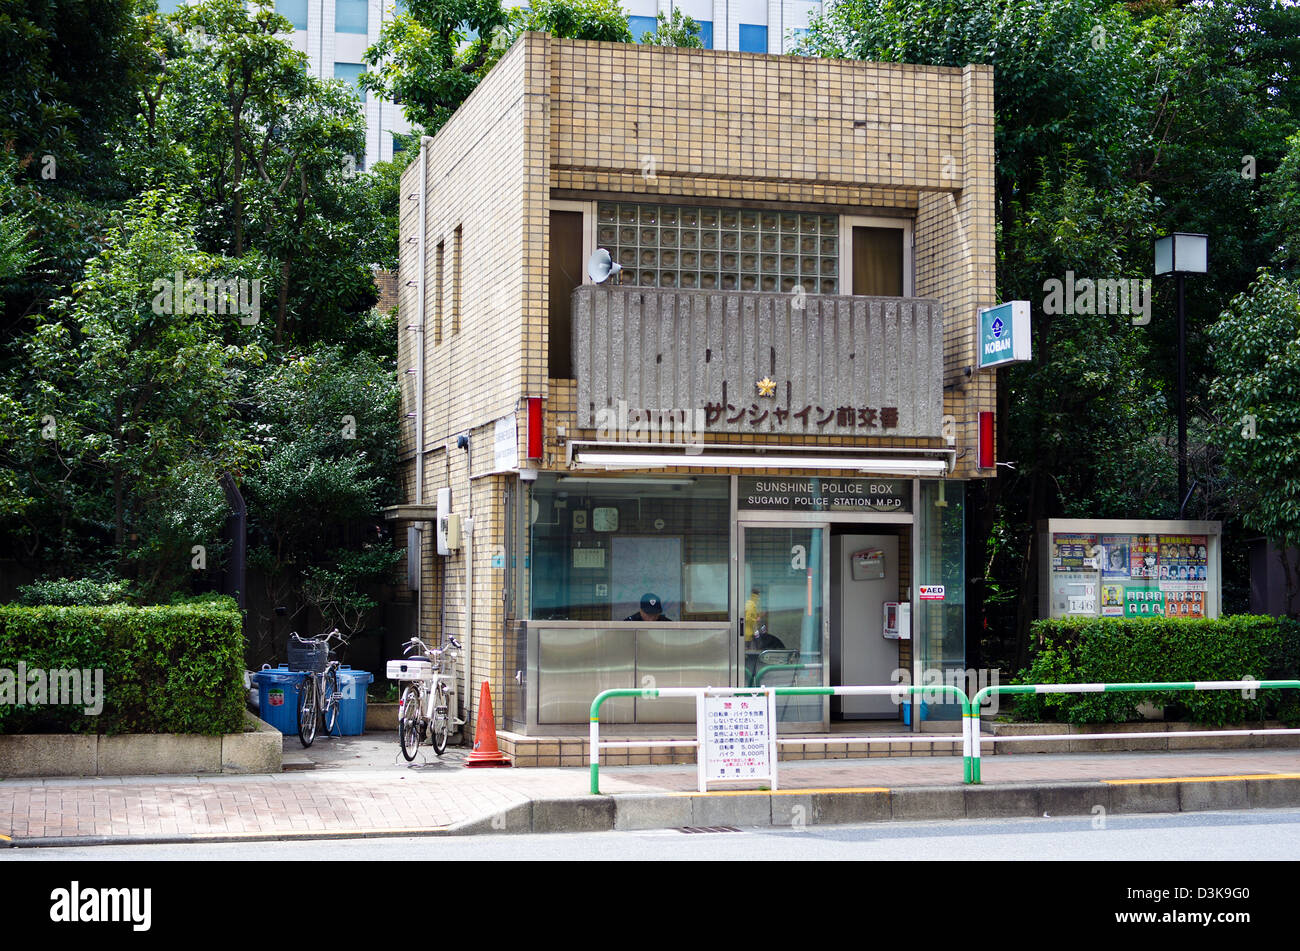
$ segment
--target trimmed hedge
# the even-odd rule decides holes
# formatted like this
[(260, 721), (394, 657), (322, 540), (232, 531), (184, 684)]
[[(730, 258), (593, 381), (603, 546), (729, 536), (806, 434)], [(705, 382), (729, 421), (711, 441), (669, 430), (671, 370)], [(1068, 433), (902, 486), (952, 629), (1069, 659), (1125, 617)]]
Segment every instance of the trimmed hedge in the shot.
[[(1099, 683), (1237, 680), (1296, 679), (1300, 674), (1300, 621), (1266, 616), (1236, 615), (1217, 619), (1174, 619), (1068, 618), (1036, 621), (1032, 630), (1039, 644), (1028, 667), (1012, 683)], [(1123, 722), (1138, 719), (1137, 706), (1143, 702), (1169, 708), (1176, 718), (1214, 726), (1278, 718), (1289, 724), (1300, 722), (1300, 691), (1259, 690), (1251, 701), (1236, 691), (1172, 691), (1144, 693), (1014, 696), (1016, 719), (1078, 723)]]
[(211, 735), (243, 731), (243, 640), (241, 616), (225, 602), (139, 607), (125, 606), (80, 607), (0, 605), (0, 669), (17, 673), (19, 660), (29, 669), (103, 669), (104, 705), (99, 716), (89, 716), (78, 706), (0, 705), (0, 733), (186, 733)]

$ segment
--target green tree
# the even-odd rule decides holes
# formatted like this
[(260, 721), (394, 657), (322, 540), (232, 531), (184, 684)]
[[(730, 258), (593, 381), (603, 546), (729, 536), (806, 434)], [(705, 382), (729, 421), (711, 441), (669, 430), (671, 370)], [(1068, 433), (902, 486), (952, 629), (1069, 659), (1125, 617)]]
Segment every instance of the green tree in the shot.
[[(394, 501), (398, 431), (398, 391), (391, 361), (333, 346), (317, 345), (300, 358), (288, 357), (269, 367), (254, 386), (250, 412), (264, 456), (257, 469), (250, 471), (242, 487), (250, 510), (250, 563), (262, 574), (268, 604), (292, 609), (282, 622), (289, 623), (306, 604), (361, 598), (357, 587), (376, 573), (362, 571), (340, 550), (365, 551), (378, 545), (379, 508)], [(260, 641), (251, 646), (256, 657), (271, 650), (276, 616), (266, 615), (257, 628)], [(361, 623), (353, 615), (349, 630)], [(328, 587), (329, 599), (320, 593)]]
[(1227, 468), (1236, 476), (1231, 488), (1245, 525), (1277, 544), (1283, 550), (1289, 614), (1300, 615), (1300, 568), (1287, 554), (1287, 549), (1300, 546), (1300, 282), (1264, 270), (1248, 292), (1237, 297), (1208, 331), (1217, 372), (1209, 393), (1219, 419), (1213, 438), (1222, 449)]
[(682, 13), (679, 8), (673, 7), (670, 16), (662, 12), (657, 13), (656, 30), (643, 33), (640, 42), (644, 44), (683, 48), (703, 48), (703, 43), (700, 37), (701, 28), (698, 22)]
[(377, 42), (367, 50), (364, 58), (369, 70), (360, 77), (362, 87), (402, 106), (411, 122), (432, 136), (444, 124), (521, 33), (530, 29), (568, 38), (625, 42), (632, 40), (625, 15), (615, 0), (540, 0), (529, 7), (506, 11), (498, 0), (409, 0), (405, 9), (382, 27)]
[[(240, 303), (255, 304), (256, 283), (264, 279), (257, 260), (231, 261), (197, 251), (191, 218), (177, 198), (150, 191), (132, 204), (105, 251), (88, 263), (85, 279), (42, 318), (24, 348), (29, 371), (13, 388), (22, 396), (14, 413), (18, 439), (0, 446), (7, 469), (20, 474), (22, 497), (9, 510), (20, 514), (19, 532), (32, 553), (72, 571), (101, 549), (86, 539), (98, 537), (121, 573), (133, 574), (144, 597), (171, 588), (189, 571), (195, 544), (217, 552), (224, 505), (216, 480), (222, 472), (245, 469), (254, 458), (255, 446), (241, 434), (234, 403), (244, 374), (263, 358), (255, 308), (239, 314)], [(244, 331), (242, 340), (232, 341), (231, 323)], [(217, 278), (239, 282), (233, 289), (215, 284)]]

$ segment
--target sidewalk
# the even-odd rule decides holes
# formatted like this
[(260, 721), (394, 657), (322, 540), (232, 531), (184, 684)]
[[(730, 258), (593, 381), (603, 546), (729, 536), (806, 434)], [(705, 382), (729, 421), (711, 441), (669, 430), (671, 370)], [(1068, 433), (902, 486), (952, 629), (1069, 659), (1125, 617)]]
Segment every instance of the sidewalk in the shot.
[(452, 749), (440, 759), (427, 752), (412, 766), (396, 757), (396, 742), (369, 737), (319, 742), (307, 753), (314, 767), (281, 774), (0, 780), (0, 845), (25, 846), (108, 842), (580, 831), (698, 826), (783, 825), (898, 819), (943, 819), (1000, 816), (1085, 815), (1107, 812), (1171, 812), (1204, 809), (1300, 806), (1300, 750), (1258, 750), (1140, 753), (1000, 755), (983, 759), (983, 785), (963, 787), (961, 757), (908, 757), (782, 763), (778, 791), (697, 791), (695, 766), (604, 766), (600, 771), (601, 796), (589, 795), (589, 768), (465, 769), (466, 750)]

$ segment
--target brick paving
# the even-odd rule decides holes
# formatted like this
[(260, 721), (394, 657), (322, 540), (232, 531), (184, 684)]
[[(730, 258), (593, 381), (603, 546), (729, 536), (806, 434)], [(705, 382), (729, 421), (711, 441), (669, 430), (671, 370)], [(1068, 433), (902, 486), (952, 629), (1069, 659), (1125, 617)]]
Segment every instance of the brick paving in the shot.
[[(0, 781), (0, 833), (15, 839), (56, 837), (311, 834), (437, 829), (470, 819), (483, 818), (527, 800), (587, 796), (590, 772), (587, 768), (463, 769), (465, 751), (451, 750), (443, 759), (412, 767), (363, 765), (261, 775), (137, 777), (78, 779), (16, 779)], [(1083, 754), (1031, 754), (985, 758), (981, 774), (985, 784), (1073, 782), (1131, 778), (1300, 774), (1300, 750), (1245, 750), (1241, 751)], [(782, 789), (840, 788), (954, 785), (961, 783), (961, 758), (897, 758), (864, 760), (836, 760), (782, 764), (779, 778)], [(692, 766), (602, 767), (601, 791), (608, 794), (694, 791), (696, 772)]]

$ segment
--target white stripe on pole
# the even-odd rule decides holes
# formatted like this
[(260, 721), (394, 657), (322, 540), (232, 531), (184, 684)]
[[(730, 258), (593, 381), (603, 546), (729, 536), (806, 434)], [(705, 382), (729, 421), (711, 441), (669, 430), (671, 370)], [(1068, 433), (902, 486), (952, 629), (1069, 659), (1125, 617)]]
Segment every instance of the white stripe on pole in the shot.
[(1038, 735), (992, 736), (986, 739), (994, 743), (1062, 740), (1157, 738), (1177, 739), (1184, 738), (1222, 736), (1283, 735), (1300, 734), (1300, 729), (1262, 729), (1256, 730), (1184, 731), (1078, 734), (1048, 734)]
[(1073, 693), (1104, 692), (1105, 684), (1041, 684), (1035, 686), (1035, 693)]

